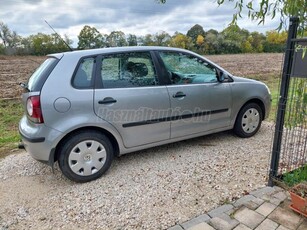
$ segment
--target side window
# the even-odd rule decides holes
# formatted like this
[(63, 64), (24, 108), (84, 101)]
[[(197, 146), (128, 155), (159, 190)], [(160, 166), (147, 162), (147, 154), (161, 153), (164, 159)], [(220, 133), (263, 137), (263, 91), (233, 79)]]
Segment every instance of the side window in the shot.
[(206, 83), (217, 82), (217, 75), (215, 67), (204, 61), (192, 55), (174, 52), (160, 52), (160, 55), (169, 73), (169, 76), (171, 79), (172, 84), (197, 84)]
[(92, 87), (92, 80), (94, 65), (94, 58), (84, 58), (79, 65), (78, 69), (73, 79), (73, 86), (77, 88), (83, 89), (87, 89)]
[(126, 53), (118, 54), (103, 56), (101, 66), (101, 77), (104, 88), (120, 88), (137, 87), (141, 87), (152, 86), (157, 85), (157, 78), (154, 66), (151, 57), (150, 53), (134, 52), (136, 53)]

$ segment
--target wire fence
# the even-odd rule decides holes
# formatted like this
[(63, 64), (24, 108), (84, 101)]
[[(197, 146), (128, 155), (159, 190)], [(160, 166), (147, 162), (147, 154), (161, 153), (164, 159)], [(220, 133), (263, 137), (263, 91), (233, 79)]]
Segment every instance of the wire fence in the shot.
[(287, 47), (284, 58), (283, 69), (281, 78), (280, 91), (274, 136), (272, 146), (272, 153), (269, 177), (269, 185), (272, 186), (275, 182), (279, 181), (297, 169), (307, 168), (307, 54), (307, 38), (296, 39), (299, 20), (295, 17), (290, 19), (290, 22), (288, 34)]
[(289, 90), (285, 112), (285, 116), (281, 146), (280, 157), (278, 171), (277, 176), (281, 176), (283, 174), (294, 170), (303, 166), (307, 163), (307, 78), (290, 77), (290, 81)]

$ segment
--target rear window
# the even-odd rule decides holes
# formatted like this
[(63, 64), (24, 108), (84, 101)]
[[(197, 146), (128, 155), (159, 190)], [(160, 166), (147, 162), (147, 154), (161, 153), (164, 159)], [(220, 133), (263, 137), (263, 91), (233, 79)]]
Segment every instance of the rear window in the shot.
[(27, 88), (30, 92), (37, 91), (41, 91), (42, 87), (49, 75), (52, 71), (58, 62), (59, 60), (55, 58), (51, 57), (53, 58), (49, 58), (42, 63), (35, 71), (31, 76), (29, 79), (27, 86)]

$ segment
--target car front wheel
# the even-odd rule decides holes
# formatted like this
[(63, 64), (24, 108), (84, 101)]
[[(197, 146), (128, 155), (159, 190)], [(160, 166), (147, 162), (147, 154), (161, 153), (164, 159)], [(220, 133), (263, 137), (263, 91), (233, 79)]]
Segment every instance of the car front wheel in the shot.
[(66, 177), (73, 181), (78, 182), (88, 182), (96, 179), (102, 176), (109, 168), (112, 162), (113, 158), (113, 150), (112, 145), (107, 137), (103, 134), (99, 132), (90, 130), (77, 133), (66, 140), (64, 144), (59, 151), (59, 165), (62, 172)]
[(262, 119), (262, 111), (259, 105), (255, 103), (250, 103), (246, 105), (240, 110), (240, 111), (237, 117), (234, 128), (234, 133), (240, 137), (247, 138), (252, 136), (257, 133), (261, 125)]

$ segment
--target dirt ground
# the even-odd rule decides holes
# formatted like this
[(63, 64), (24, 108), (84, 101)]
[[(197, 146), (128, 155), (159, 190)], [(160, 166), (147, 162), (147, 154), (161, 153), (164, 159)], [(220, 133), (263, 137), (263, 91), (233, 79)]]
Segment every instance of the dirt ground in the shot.
[[(282, 54), (266, 54), (249, 54), (227, 55), (219, 55), (205, 56), (214, 62), (215, 62), (228, 71), (235, 75), (242, 76), (251, 76), (256, 75), (262, 77), (270, 76), (274, 74), (280, 74), (283, 56)], [(19, 85), (20, 82), (27, 82), (27, 80), (31, 74), (47, 57), (23, 56), (0, 56), (0, 99), (9, 98), (19, 98), (22, 92), (22, 88)]]
[(34, 71), (45, 59), (45, 57), (25, 56), (0, 56), (0, 99), (13, 98), (19, 98), (22, 92), (22, 88), (20, 87), (19, 83), (28, 81), (27, 80)]
[[(50, 168), (32, 159), (29, 154), (23, 152), (0, 159), (0, 229), (164, 229), (177, 223), (181, 223), (198, 215), (203, 214), (211, 209), (236, 198), (249, 191), (264, 186), (266, 180), (273, 127), (271, 123), (264, 123), (259, 133), (248, 140), (235, 137), (229, 132), (212, 135), (159, 147), (124, 156), (116, 160), (107, 174), (99, 180), (84, 184), (75, 184), (64, 178), (57, 168), (54, 175)], [(258, 76), (269, 77), (280, 74), (282, 62), (282, 54), (247, 54), (237, 55), (207, 56), (212, 60), (233, 74), (243, 76)], [(0, 56), (0, 98), (19, 98), (22, 90), (18, 83), (26, 81), (30, 75), (46, 57), (10, 57)]]
[(281, 73), (283, 60), (283, 54), (275, 53), (263, 53), (259, 54), (247, 54), (225, 55), (216, 55), (206, 56), (207, 58), (216, 63), (231, 73), (238, 76), (269, 76)]
[(206, 212), (222, 204), (226, 204), (258, 188), (265, 186), (268, 173), (269, 154), (271, 147), (272, 123), (264, 122), (258, 134), (253, 137), (246, 139), (238, 138), (230, 132), (224, 132), (149, 149), (125, 155), (115, 159), (109, 171), (98, 180), (83, 184), (77, 184), (65, 179), (56, 164), (54, 175), (50, 167), (36, 161), (28, 154), (24, 152), (8, 156), (0, 160), (0, 229), (39, 229), (121, 229), (125, 230), (148, 229), (166, 229), (178, 223), (182, 223)]

